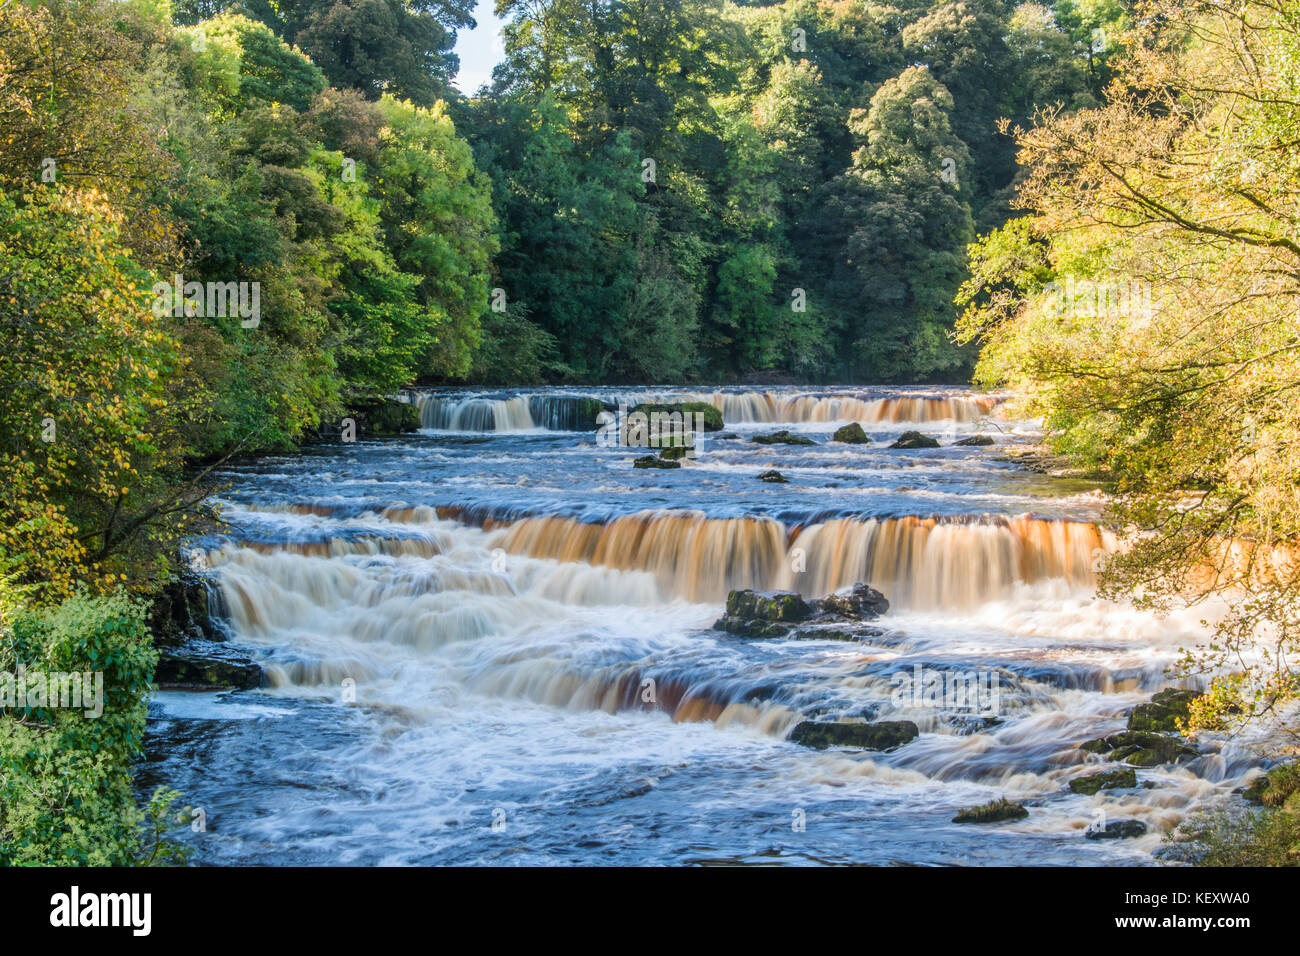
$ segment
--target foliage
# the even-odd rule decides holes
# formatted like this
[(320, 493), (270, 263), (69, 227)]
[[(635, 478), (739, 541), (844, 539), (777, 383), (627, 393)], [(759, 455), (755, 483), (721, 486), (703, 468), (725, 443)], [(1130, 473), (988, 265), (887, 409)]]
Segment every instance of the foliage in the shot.
[(1031, 411), (1044, 414), (1056, 448), (1112, 475), (1119, 497), (1111, 516), (1134, 543), (1108, 567), (1103, 593), (1135, 595), (1142, 606), (1203, 605), (1216, 630), (1211, 643), (1189, 651), (1179, 670), (1212, 677), (1211, 693), (1193, 711), (1192, 730), (1287, 714), (1300, 692), (1296, 671), (1300, 583), (1294, 543), (1300, 531), (1300, 419), (1295, 399), (1300, 373), (1295, 317), (1300, 306), (1300, 252), (1293, 228), (1300, 211), (1300, 166), (1293, 145), (1300, 118), (1300, 14), (1266, 0), (1250, 0), (1230, 7), (1208, 2), (1156, 2), (1128, 39), (1105, 105), (1072, 113), (1049, 111), (1019, 137), (1024, 177), (1018, 199), (1030, 215), (973, 247), (973, 278), (963, 291), (962, 336), (982, 339), (981, 379), (1021, 390)]
[(131, 767), (142, 754), (147, 700), (155, 659), (142, 607), (120, 596), (95, 598), (75, 596), (48, 612), (19, 614), (0, 646), (0, 671), (13, 675), (21, 664), (27, 672), (102, 672), (102, 715), (87, 717), (83, 709), (51, 706), (10, 707), (0, 713), (0, 865), (115, 865), (182, 862), (184, 851), (165, 837), (173, 819), (174, 792), (159, 791), (145, 808), (137, 807), (131, 784)]

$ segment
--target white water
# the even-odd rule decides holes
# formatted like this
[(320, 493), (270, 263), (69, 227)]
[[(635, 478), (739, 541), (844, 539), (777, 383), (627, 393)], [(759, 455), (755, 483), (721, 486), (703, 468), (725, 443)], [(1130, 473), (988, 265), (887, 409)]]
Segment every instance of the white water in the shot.
[[(437, 440), (356, 446), (241, 473), (227, 516), (236, 533), (202, 551), (224, 593), (236, 639), (265, 664), (269, 688), (197, 701), (164, 696), (154, 729), (167, 753), (158, 773), (209, 810), (221, 839), (196, 842), (202, 859), (282, 862), (674, 862), (758, 859), (929, 863), (1144, 862), (1186, 811), (1239, 787), (1254, 761), (1242, 745), (1207, 741), (1203, 758), (1138, 773), (1146, 787), (1082, 797), (1066, 790), (1068, 779), (1106, 766), (1077, 750), (1080, 742), (1122, 729), (1126, 710), (1166, 684), (1165, 667), (1202, 633), (1197, 619), (1159, 619), (1092, 597), (1092, 563), (1116, 542), (1074, 510), (1077, 495), (1060, 517), (996, 514), (916, 518), (883, 515), (775, 517), (806, 497), (840, 505), (858, 501), (855, 485), (764, 486), (752, 480), (759, 469), (798, 460), (814, 475), (845, 456), (889, 486), (880, 499), (917, 499), (888, 476), (922, 466), (961, 477), (950, 498), (1018, 503), (1029, 489), (987, 449), (914, 453), (821, 444), (811, 451), (725, 443), (679, 472), (633, 473), (628, 453), (580, 445), (581, 438), (498, 437), (488, 447)], [(744, 640), (710, 630), (730, 586), (779, 586), (819, 595), (863, 579), (884, 590), (894, 606), (870, 641)], [(894, 676), (916, 667), (996, 673), (1002, 688), (998, 723), (896, 698)], [(891, 753), (804, 750), (785, 739), (800, 719), (915, 720), (922, 736)], [(1030, 802), (1028, 819), (983, 828), (951, 824), (955, 810), (1002, 796)], [(544, 515), (493, 517), (463, 495), (514, 507), (522, 479), (545, 487)], [(1101, 811), (1110, 820), (1140, 818), (1152, 829), (1140, 840), (1088, 841), (1081, 835)], [(639, 507), (647, 498), (691, 496), (698, 507)], [(598, 499), (614, 510), (603, 518), (573, 517)], [(188, 757), (193, 728), (202, 728), (197, 763)], [(802, 832), (790, 827), (796, 811), (809, 821)]]

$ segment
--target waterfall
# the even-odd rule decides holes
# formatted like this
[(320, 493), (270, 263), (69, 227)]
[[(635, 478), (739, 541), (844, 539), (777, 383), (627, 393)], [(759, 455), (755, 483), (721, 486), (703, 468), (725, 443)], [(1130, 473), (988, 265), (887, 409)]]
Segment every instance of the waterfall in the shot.
[(596, 394), (529, 393), (510, 396), (481, 394), (461, 395), (417, 391), (413, 396), (421, 415), (421, 427), (441, 430), (510, 432), (539, 428), (561, 431), (594, 431), (598, 412), (621, 403), (631, 407), (644, 402), (676, 403), (686, 401), (711, 403), (722, 412), (724, 423), (735, 425), (763, 423), (808, 424), (853, 421), (869, 424), (956, 422), (971, 423), (991, 414), (1000, 403), (1000, 397), (976, 395), (934, 396), (900, 394), (872, 397), (859, 394), (831, 394), (773, 391), (716, 391), (706, 392), (643, 390)]
[[(460, 516), (491, 532), (485, 548), (500, 548), (509, 554), (654, 574), (665, 598), (720, 603), (732, 588), (779, 588), (799, 591), (807, 597), (821, 596), (863, 581), (879, 589), (898, 607), (968, 609), (1004, 596), (1017, 584), (1057, 578), (1079, 587), (1092, 587), (1099, 556), (1118, 549), (1117, 537), (1089, 522), (1022, 517), (983, 516), (949, 519), (910, 517), (860, 520), (844, 518), (791, 527), (770, 518), (709, 518), (697, 512), (651, 511), (594, 523), (547, 515), (507, 521)], [(424, 522), (439, 519), (431, 508), (385, 510), (389, 520)], [(372, 543), (355, 543), (350, 548), (373, 548)], [(326, 545), (312, 544), (312, 548), (324, 553)]]
[(473, 398), (452, 399), (422, 394), (417, 397), (417, 406), (420, 412), (421, 427), (457, 431), (496, 431), (500, 432), (521, 431), (535, 427), (527, 397), (515, 397), (507, 399)]
[(814, 423), (844, 421), (857, 421), (865, 424), (888, 423), (928, 423), (941, 421), (972, 422), (991, 413), (999, 400), (991, 397), (926, 397), (896, 396), (870, 399), (852, 396), (786, 395), (758, 392), (731, 393), (717, 392), (707, 397), (722, 413), (725, 422), (732, 424), (757, 423)]

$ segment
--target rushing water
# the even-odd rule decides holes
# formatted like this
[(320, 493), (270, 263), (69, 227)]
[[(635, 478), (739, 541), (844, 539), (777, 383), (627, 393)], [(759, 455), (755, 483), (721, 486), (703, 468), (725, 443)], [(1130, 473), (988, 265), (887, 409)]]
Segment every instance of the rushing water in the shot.
[[(1139, 772), (1140, 788), (1075, 796), (1066, 781), (1103, 764), (1077, 749), (1081, 742), (1124, 728), (1124, 711), (1167, 684), (1165, 666), (1201, 633), (1195, 620), (1162, 619), (1093, 597), (1093, 565), (1116, 541), (1093, 524), (1102, 499), (1092, 487), (1033, 474), (1001, 459), (1007, 446), (1034, 440), (1033, 424), (1005, 420), (997, 398), (953, 391), (729, 389), (703, 392), (610, 390), (415, 394), (426, 429), (405, 439), (324, 446), (231, 469), (224, 510), (229, 534), (197, 543), (196, 558), (217, 577), (235, 642), (264, 664), (272, 686), (252, 693), (159, 693), (151, 710), (148, 781), (176, 787), (205, 812), (207, 831), (189, 834), (199, 862), (272, 864), (792, 862), (1056, 864), (1144, 863), (1187, 809), (1231, 792), (1254, 763), (1236, 744), (1208, 741), (1202, 758)], [(870, 642), (744, 639), (710, 630), (730, 587), (783, 587), (818, 596), (863, 580), (882, 590), (893, 604)], [(707, 437), (680, 470), (633, 470), (637, 449), (602, 447), (585, 421), (592, 397), (607, 406), (673, 397), (713, 402), (729, 431)], [(799, 719), (915, 720), (923, 734), (891, 753), (808, 750), (785, 739)], [(897, 696), (894, 676), (915, 669), (997, 675), (1000, 722)], [(1028, 819), (993, 825), (951, 824), (955, 810), (1006, 795), (1030, 806)], [(1085, 840), (1100, 811), (1109, 820), (1141, 818), (1151, 830), (1138, 840)], [(816, 441), (810, 446), (752, 444), (747, 438), (780, 426)], [(939, 449), (893, 450), (885, 445), (911, 427), (940, 439)], [(873, 444), (833, 444), (830, 433), (846, 421), (861, 421)], [(952, 444), (976, 432), (994, 437), (992, 448)], [(756, 474), (777, 467), (789, 484), (760, 483)]]

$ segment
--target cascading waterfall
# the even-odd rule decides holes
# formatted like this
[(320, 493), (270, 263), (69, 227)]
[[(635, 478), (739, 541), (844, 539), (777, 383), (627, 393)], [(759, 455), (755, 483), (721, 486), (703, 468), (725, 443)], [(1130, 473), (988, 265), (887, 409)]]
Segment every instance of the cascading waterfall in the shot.
[(422, 427), (455, 431), (524, 431), (535, 427), (527, 397), (514, 397), (507, 399), (474, 398), (461, 400), (450, 400), (430, 395), (418, 395), (417, 401)]
[(647, 402), (706, 402), (719, 409), (726, 424), (737, 425), (762, 423), (811, 424), (852, 421), (868, 424), (956, 422), (969, 424), (992, 414), (1002, 400), (994, 396), (954, 396), (894, 395), (871, 397), (858, 394), (832, 394), (749, 391), (721, 391), (705, 392), (648, 390), (613, 392), (604, 395), (535, 393), (508, 396), (492, 395), (459, 396), (436, 393), (414, 393), (414, 400), (420, 411), (422, 427), (439, 430), (512, 432), (540, 428), (558, 431), (585, 431), (594, 429), (597, 411)]
[[(268, 685), (200, 708), (204, 761), (195, 763), (186, 701), (159, 701), (180, 738), (157, 766), (163, 781), (221, 813), (224, 840), (199, 847), (203, 860), (259, 861), (288, 847), (293, 862), (480, 861), (484, 815), (501, 806), (525, 832), (530, 862), (597, 860), (587, 843), (603, 839), (628, 861), (673, 862), (707, 847), (711, 859), (743, 859), (770, 843), (770, 821), (828, 798), (855, 806), (850, 824), (825, 814), (802, 836), (818, 853), (862, 861), (963, 862), (972, 851), (1019, 862), (1030, 831), (1036, 862), (1141, 862), (1189, 808), (1241, 785), (1256, 759), (1234, 744), (1203, 743), (1204, 755), (1172, 767), (1139, 769), (1145, 786), (1092, 798), (1071, 793), (1066, 783), (1098, 761), (1078, 745), (1124, 728), (1127, 710), (1169, 682), (1165, 668), (1203, 632), (1197, 614), (1164, 618), (1094, 597), (1094, 572), (1121, 543), (1098, 523), (1096, 490), (1016, 469), (999, 448), (955, 445), (997, 409), (997, 399), (953, 391), (734, 389), (411, 393), (429, 430), (488, 432), (487, 441), (428, 434), (416, 440), (314, 448), (310, 454), (233, 467), (226, 534), (197, 543), (194, 558), (217, 582), (208, 607), (228, 620), (229, 647), (259, 662)], [(584, 432), (598, 409), (644, 401), (712, 401), (729, 424), (801, 423), (814, 445), (787, 449), (719, 435), (699, 461), (677, 471), (634, 469), (635, 449), (603, 447)], [(730, 588), (780, 588), (818, 597), (863, 582), (883, 591), (892, 609), (868, 628), (817, 622), (783, 638), (753, 638), (712, 630)], [(792, 729), (802, 721), (914, 721), (921, 736), (892, 752), (813, 751), (792, 743)], [(996, 675), (1002, 694), (996, 720), (896, 695), (897, 679), (919, 668), (946, 675)], [(949, 827), (954, 809), (1005, 796), (1033, 802), (1028, 820), (987, 829)], [(1149, 837), (1096, 844), (1081, 837), (1102, 802), (1109, 817), (1149, 822)], [(890, 431), (938, 421), (939, 454), (886, 448)], [(870, 445), (837, 444), (819, 422), (876, 424)], [(1008, 423), (998, 446), (1029, 440), (1034, 423)], [(879, 844), (864, 845), (861, 811), (877, 815)], [(774, 466), (792, 479), (785, 485), (755, 480)], [(653, 818), (656, 840), (638, 839)]]
[(783, 395), (759, 392), (717, 393), (700, 397), (718, 407), (726, 423), (826, 423), (840, 421), (855, 421), (866, 424), (891, 423), (973, 422), (990, 414), (999, 402), (995, 397), (892, 397), (869, 399), (850, 396)]
[(721, 601), (731, 588), (785, 588), (818, 597), (866, 581), (901, 607), (969, 608), (1005, 595), (1014, 585), (1057, 577), (1079, 587), (1093, 586), (1097, 557), (1118, 547), (1115, 537), (1090, 523), (1002, 517), (941, 521), (933, 518), (837, 519), (800, 527), (794, 535), (778, 521), (746, 518), (714, 519), (692, 513), (656, 512), (625, 516), (604, 524), (589, 524), (566, 518), (544, 517), (520, 520), (497, 532), (492, 541), (511, 553), (568, 562), (574, 561), (653, 573), (668, 593), (693, 601)]

